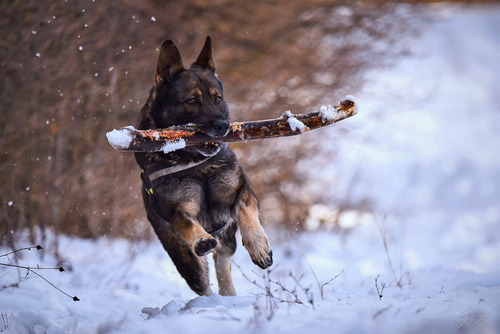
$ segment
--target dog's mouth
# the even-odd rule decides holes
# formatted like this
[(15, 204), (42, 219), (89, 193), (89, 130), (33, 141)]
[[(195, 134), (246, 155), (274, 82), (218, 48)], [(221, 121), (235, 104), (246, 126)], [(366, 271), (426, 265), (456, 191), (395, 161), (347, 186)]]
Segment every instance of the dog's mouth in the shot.
[(223, 137), (227, 135), (230, 129), (230, 123), (225, 119), (216, 119), (216, 120), (210, 123), (209, 123), (204, 127), (202, 127), (202, 131), (206, 133), (209, 136), (215, 138), (219, 138)]
[(197, 145), (195, 147), (198, 152), (205, 156), (212, 156), (218, 153), (222, 147), (220, 143), (214, 142), (205, 142), (205, 143)]

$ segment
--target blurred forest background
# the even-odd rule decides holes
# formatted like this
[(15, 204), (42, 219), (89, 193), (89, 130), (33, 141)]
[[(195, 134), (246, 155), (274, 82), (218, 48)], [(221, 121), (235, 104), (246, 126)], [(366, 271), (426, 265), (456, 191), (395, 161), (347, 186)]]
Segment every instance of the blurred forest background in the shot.
[[(104, 134), (115, 128), (133, 124), (152, 87), (159, 47), (165, 39), (172, 39), (180, 50), (185, 64), (190, 64), (200, 51), (206, 36), (211, 34), (214, 44), (214, 56), (219, 77), (223, 82), (232, 121), (240, 121), (275, 118), (287, 110), (297, 113), (312, 112), (322, 105), (336, 103), (346, 94), (355, 94), (361, 85), (364, 69), (389, 65), (395, 56), (409, 52), (406, 36), (418, 33), (418, 27), (430, 18), (420, 4), (371, 1), (327, 1), (323, 0), (271, 1), (193, 0), (181, 1), (130, 0), (120, 1), (2, 1), (0, 5), (0, 95), (0, 229), (3, 242), (11, 244), (16, 233), (27, 229), (39, 238), (49, 229), (54, 232), (93, 238), (105, 235), (141, 239), (152, 235), (142, 204), (139, 173), (132, 154), (112, 150)], [(326, 202), (320, 191), (313, 193), (304, 190), (308, 180), (301, 161), (307, 161), (317, 154), (317, 144), (322, 141), (322, 131), (334, 131), (341, 137), (349, 134), (346, 124), (294, 138), (232, 145), (255, 187), (260, 200), (263, 222), (292, 230), (301, 229), (311, 204)], [(356, 207), (360, 210), (367, 210), (370, 202), (350, 203), (343, 198), (329, 198), (328, 203), (339, 208)], [(335, 142), (333, 142), (328, 162), (335, 161)]]

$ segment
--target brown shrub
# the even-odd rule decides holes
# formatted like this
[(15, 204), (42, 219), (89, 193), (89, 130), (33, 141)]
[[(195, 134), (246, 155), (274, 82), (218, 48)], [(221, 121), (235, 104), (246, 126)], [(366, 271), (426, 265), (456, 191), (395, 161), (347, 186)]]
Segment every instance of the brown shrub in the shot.
[[(223, 80), (232, 120), (275, 118), (287, 110), (297, 113), (311, 111), (322, 104), (335, 102), (358, 87), (361, 70), (367, 66), (380, 65), (403, 48), (395, 46), (408, 31), (408, 20), (419, 10), (413, 7), (345, 1), (240, 1), (220, 0), (208, 2), (197, 0), (168, 2), (131, 0), (118, 2), (96, 1), (3, 1), (0, 6), (0, 77), (1, 111), (0, 126), (0, 204), (3, 208), (0, 218), (0, 230), (9, 232), (27, 229), (43, 233), (48, 226), (56, 232), (89, 237), (108, 235), (142, 238), (151, 234), (141, 205), (139, 171), (131, 154), (114, 151), (107, 143), (105, 133), (111, 129), (133, 124), (152, 84), (158, 48), (166, 37), (174, 40), (183, 55), (185, 64), (189, 64), (198, 53), (207, 34), (212, 35), (219, 76)], [(320, 200), (300, 190), (307, 179), (296, 167), (298, 161), (315, 156), (320, 134), (303, 138), (233, 145), (262, 200), (263, 215), (276, 224), (295, 226), (302, 221), (311, 202)]]

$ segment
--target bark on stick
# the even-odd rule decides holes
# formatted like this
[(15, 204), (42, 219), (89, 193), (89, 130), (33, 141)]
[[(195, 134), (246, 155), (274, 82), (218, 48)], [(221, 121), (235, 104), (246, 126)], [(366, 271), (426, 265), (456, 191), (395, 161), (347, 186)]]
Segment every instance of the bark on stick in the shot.
[(244, 142), (254, 140), (297, 135), (315, 129), (324, 127), (350, 117), (356, 114), (356, 105), (352, 98), (348, 97), (334, 106), (322, 106), (319, 111), (306, 114), (294, 115), (286, 111), (280, 118), (268, 120), (245, 122), (235, 122), (230, 124), (230, 130), (225, 137), (212, 137), (203, 132), (198, 125), (190, 125), (178, 126), (164, 129), (146, 130), (137, 130), (130, 126), (108, 132), (107, 137), (110, 144), (114, 149), (130, 152), (160, 151), (161, 150), (168, 151), (189, 146), (194, 146), (212, 142)]

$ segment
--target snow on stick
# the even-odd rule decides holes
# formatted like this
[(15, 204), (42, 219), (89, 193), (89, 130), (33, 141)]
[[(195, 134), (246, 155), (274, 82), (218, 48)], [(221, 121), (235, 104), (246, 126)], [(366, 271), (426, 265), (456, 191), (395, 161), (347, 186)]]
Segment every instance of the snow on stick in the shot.
[(138, 130), (130, 126), (108, 132), (106, 135), (111, 146), (118, 150), (132, 152), (159, 151), (168, 152), (188, 146), (194, 146), (214, 142), (237, 142), (297, 135), (315, 129), (324, 127), (350, 117), (357, 113), (354, 98), (349, 95), (336, 105), (322, 106), (318, 112), (300, 115), (294, 115), (287, 111), (280, 118), (269, 120), (231, 123), (231, 128), (226, 136), (217, 138), (212, 137), (203, 132), (198, 125), (193, 124), (153, 130)]

